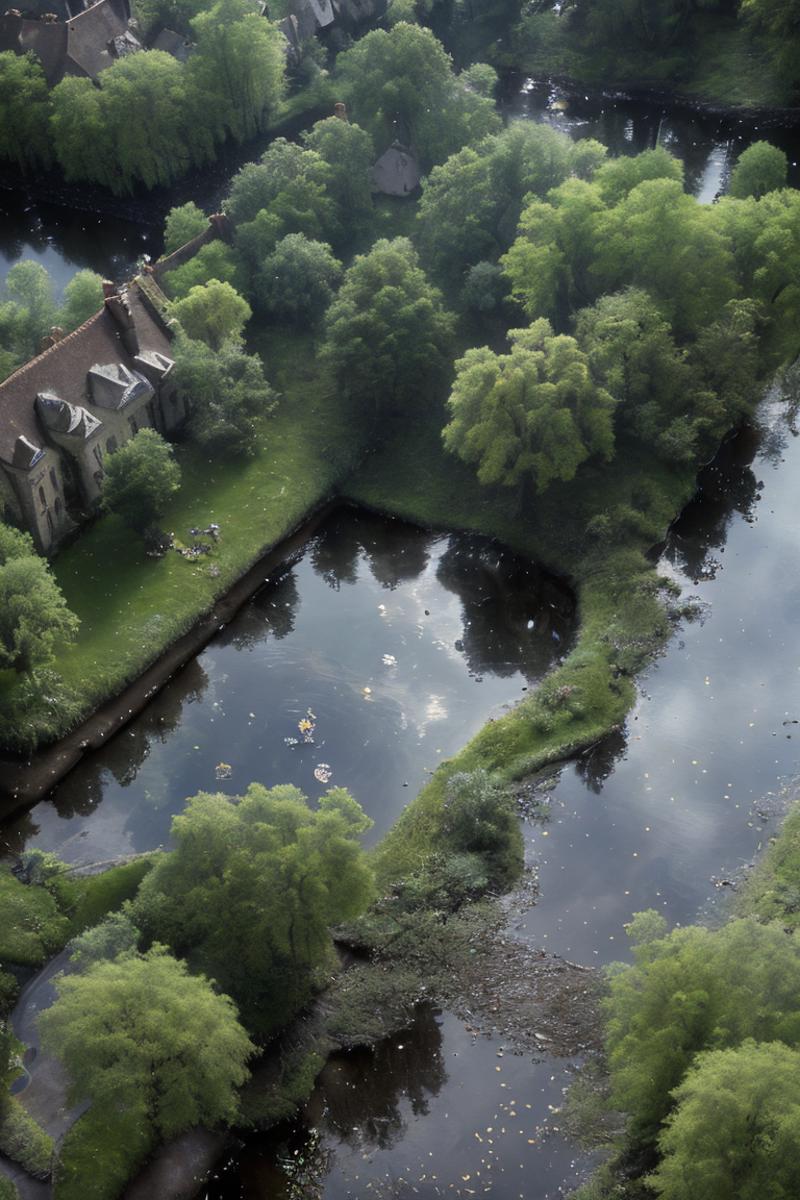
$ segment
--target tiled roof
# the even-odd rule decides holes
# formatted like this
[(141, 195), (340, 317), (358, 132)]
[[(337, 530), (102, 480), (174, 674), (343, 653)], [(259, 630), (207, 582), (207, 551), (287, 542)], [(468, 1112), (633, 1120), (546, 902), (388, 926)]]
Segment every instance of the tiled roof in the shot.
[[(93, 365), (122, 362), (133, 369), (133, 359), (123, 346), (117, 324), (106, 306), (74, 331), (20, 368), (0, 384), (0, 460), (12, 463), (17, 438), (23, 436), (35, 446), (44, 445), (44, 434), (37, 420), (34, 407), (37, 393), (51, 393), (73, 405), (85, 405), (88, 401), (87, 373)], [(140, 348), (169, 353), (169, 339), (164, 329), (144, 303), (135, 284), (128, 289), (128, 300), (135, 325)]]

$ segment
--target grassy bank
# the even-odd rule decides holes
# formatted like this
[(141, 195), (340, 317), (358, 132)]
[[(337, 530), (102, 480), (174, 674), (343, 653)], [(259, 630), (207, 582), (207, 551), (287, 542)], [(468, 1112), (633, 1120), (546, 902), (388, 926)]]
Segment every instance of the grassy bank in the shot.
[(578, 85), (654, 91), (721, 109), (777, 109), (797, 105), (798, 98), (790, 83), (775, 72), (774, 47), (745, 27), (736, 17), (712, 13), (696, 13), (692, 34), (678, 44), (656, 52), (604, 45), (595, 41), (590, 45), (572, 31), (569, 21), (548, 10), (525, 17), (499, 55), (502, 65), (539, 78), (559, 77)]
[[(518, 513), (515, 494), (509, 490), (481, 488), (470, 470), (443, 450), (439, 434), (444, 414), (434, 410), (399, 439), (391, 438), (345, 486), (351, 499), (390, 514), (440, 528), (465, 529), (493, 537), (569, 579), (577, 589), (579, 625), (577, 641), (564, 662), (531, 697), (521, 702), (506, 716), (490, 723), (454, 758), (443, 764), (375, 852), (379, 878), (384, 885), (420, 865), (437, 833), (446, 779), (455, 771), (484, 768), (506, 780), (518, 778), (592, 743), (623, 721), (635, 697), (634, 676), (669, 636), (669, 624), (657, 577), (644, 552), (659, 540), (694, 488), (693, 474), (672, 472), (634, 445), (620, 447), (614, 464), (584, 469), (573, 483), (553, 486), (523, 517)], [(604, 514), (604, 523), (592, 522), (598, 513)]]

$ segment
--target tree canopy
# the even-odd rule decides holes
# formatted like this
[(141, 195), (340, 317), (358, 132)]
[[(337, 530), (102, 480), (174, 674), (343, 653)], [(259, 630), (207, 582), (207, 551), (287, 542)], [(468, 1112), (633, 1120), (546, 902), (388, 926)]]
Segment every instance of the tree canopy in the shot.
[(103, 289), (101, 277), (93, 271), (84, 269), (77, 272), (65, 287), (63, 304), (58, 313), (58, 322), (68, 331), (76, 328), (100, 310), (103, 304)]
[(676, 1107), (658, 1141), (663, 1160), (647, 1181), (661, 1200), (790, 1200), (800, 1194), (800, 1052), (781, 1043), (758, 1044), (750, 1038), (737, 1047), (700, 1054), (673, 1096)]
[(352, 48), (339, 55), (337, 72), (357, 121), (372, 133), (379, 152), (396, 140), (411, 147), (418, 155), (424, 167), (440, 162), (462, 146), (499, 129), (500, 121), (491, 100), (471, 90), (454, 75), (450, 58), (431, 31), (416, 24), (400, 22), (388, 30), (371, 30)]
[(105, 510), (119, 514), (125, 522), (138, 532), (144, 533), (164, 511), (169, 501), (180, 486), (180, 468), (175, 461), (172, 448), (154, 429), (140, 429), (134, 437), (105, 459), (105, 478), (103, 486), (103, 506)]
[(169, 254), (178, 249), (207, 228), (208, 220), (204, 213), (195, 203), (190, 201), (182, 205), (171, 208), (166, 218), (164, 232), (164, 253)]
[(27, 673), (49, 662), (57, 645), (72, 640), (78, 630), (79, 620), (68, 608), (64, 597), (45, 560), (36, 554), (30, 536), (0, 523), (0, 669), (10, 668), (19, 673)]
[(730, 922), (715, 932), (696, 926), (676, 929), (666, 937), (649, 940), (635, 947), (633, 964), (612, 975), (607, 1005), (607, 1049), (615, 1104), (631, 1115), (631, 1132), (638, 1142), (653, 1143), (673, 1104), (671, 1095), (700, 1051), (733, 1048), (749, 1037), (795, 1045), (800, 1039), (800, 1016), (796, 1002), (800, 985), (800, 944), (777, 926), (764, 926), (746, 918)]
[(135, 904), (135, 919), (148, 937), (164, 942), (214, 978), (237, 1002), (247, 1028), (265, 1035), (286, 1021), (308, 998), (314, 970), (325, 960), (330, 948), (329, 927), (359, 913), (372, 896), (372, 879), (358, 837), (372, 824), (345, 789), (329, 789), (313, 810), (300, 790), (287, 784), (269, 789), (253, 783), (237, 803), (225, 795), (201, 793), (189, 800), (183, 813), (174, 818), (171, 831), (176, 848), (160, 858), (143, 882)]
[(499, 355), (487, 347), (471, 349), (456, 363), (456, 377), (448, 404), (451, 420), (442, 432), (445, 448), (476, 467), (480, 483), (527, 487), (531, 485), (540, 493), (554, 481), (572, 479), (581, 463), (595, 453), (610, 460), (614, 446), (612, 419), (614, 399), (592, 379), (587, 358), (572, 337), (555, 335), (547, 320), (541, 319), (527, 329), (509, 332), (510, 353)]
[(72, 1104), (88, 1098), (94, 1107), (136, 1114), (165, 1140), (197, 1124), (231, 1123), (237, 1111), (236, 1090), (248, 1078), (246, 1063), (254, 1050), (228, 997), (215, 992), (205, 977), (189, 973), (186, 966), (155, 946), (147, 955), (125, 954), (110, 961), (97, 962), (84, 972), (56, 978), (57, 1000), (38, 1017), (44, 1046), (63, 1063), (69, 1076)]
[(351, 241), (355, 235), (369, 226), (373, 213), (370, 173), (375, 157), (373, 142), (368, 132), (356, 124), (331, 117), (318, 122), (302, 136), (306, 148), (316, 153), (327, 164), (329, 171), (325, 186), (326, 194), (336, 207), (337, 213), (336, 227), (329, 230), (334, 245)]
[(265, 259), (255, 278), (256, 295), (261, 306), (277, 320), (313, 325), (323, 316), (331, 301), (342, 275), (342, 267), (327, 244), (307, 238), (302, 234), (289, 234), (278, 242), (273, 253)]
[(340, 289), (326, 316), (323, 355), (340, 388), (367, 411), (396, 406), (411, 409), (430, 394), (449, 367), (449, 348), (453, 321), (444, 309), (440, 293), (432, 287), (419, 264), (417, 253), (408, 239), (378, 240), (367, 255), (358, 255), (346, 273)]
[(25, 171), (40, 165), (48, 165), (53, 157), (48, 129), (51, 104), (49, 91), (40, 61), (31, 52), (20, 56), (10, 49), (0, 53), (0, 159), (9, 160)]
[(206, 342), (212, 349), (219, 350), (226, 341), (241, 342), (244, 326), (252, 314), (249, 304), (229, 283), (211, 279), (208, 283), (191, 287), (187, 295), (170, 306), (170, 314), (180, 325), (189, 338)]
[(784, 152), (765, 141), (757, 141), (746, 148), (739, 157), (732, 173), (730, 185), (730, 195), (740, 199), (751, 197), (759, 199), (766, 193), (782, 189), (786, 186), (788, 167), (787, 157)]
[(256, 419), (268, 415), (274, 407), (276, 396), (264, 377), (262, 361), (256, 356), (246, 354), (238, 344), (228, 341), (216, 352), (204, 342), (182, 337), (175, 342), (175, 384), (189, 407), (189, 430), (194, 440), (230, 455), (252, 456), (258, 447)]

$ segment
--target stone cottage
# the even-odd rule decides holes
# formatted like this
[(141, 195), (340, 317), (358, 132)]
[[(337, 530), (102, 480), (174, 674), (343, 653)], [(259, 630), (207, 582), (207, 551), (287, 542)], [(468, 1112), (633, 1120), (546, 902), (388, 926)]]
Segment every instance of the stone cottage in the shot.
[(54, 343), (0, 384), (0, 517), (30, 531), (40, 552), (49, 553), (90, 514), (97, 504), (102, 489), (105, 457), (146, 426), (167, 435), (179, 426), (186, 414), (171, 380), (170, 335), (157, 305), (138, 281), (117, 290), (107, 284), (104, 307), (75, 331), (61, 338), (54, 330)]

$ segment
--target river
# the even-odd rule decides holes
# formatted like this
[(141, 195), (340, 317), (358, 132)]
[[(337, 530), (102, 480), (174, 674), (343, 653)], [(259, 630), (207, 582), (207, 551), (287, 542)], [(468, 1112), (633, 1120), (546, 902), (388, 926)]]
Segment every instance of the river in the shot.
[[(37, 844), (82, 862), (165, 843), (171, 816), (192, 791), (291, 780), (315, 796), (322, 775), (353, 790), (375, 820), (373, 839), (386, 830), (437, 763), (540, 678), (568, 648), (572, 625), (565, 596), (533, 569), (489, 542), (429, 533), (343, 511), (123, 733), (69, 776), (50, 799), (1, 827), (6, 852)], [(774, 827), (783, 789), (798, 771), (800, 657), (796, 648), (800, 442), (772, 404), (761, 428), (743, 431), (702, 475), (700, 494), (671, 532), (659, 566), (700, 603), (701, 617), (684, 625), (646, 677), (624, 732), (562, 771), (550, 795), (548, 820), (525, 824), (528, 861), (538, 872), (539, 900), (514, 917), (517, 936), (581, 963), (599, 964), (627, 955), (624, 924), (637, 909), (657, 906), (672, 924), (716, 916), (739, 870), (753, 859)], [(335, 1200), (347, 1197), (484, 1195), (500, 1200), (546, 1200), (563, 1194), (588, 1166), (559, 1128), (559, 1109), (575, 1063), (516, 1055), (498, 1039), (483, 1037), (453, 1015), (423, 1007), (411, 1029), (375, 1050), (334, 1056), (301, 1118), (273, 1134), (245, 1139), (205, 1190), (206, 1200), (290, 1200), (293, 1194)], [(602, 135), (617, 151), (665, 141), (685, 158), (689, 183), (702, 199), (712, 199), (730, 164), (729, 140), (684, 114), (662, 117), (615, 97), (572, 104), (558, 117), (550, 94), (526, 86), (517, 97), (518, 114), (556, 121), (575, 134)], [(142, 252), (158, 254), (158, 233), (138, 224), (74, 215), (0, 195), (13, 209), (0, 247), (7, 263), (33, 250), (59, 277), (83, 265), (122, 278)], [(306, 717), (314, 727), (307, 742), (297, 724)]]

